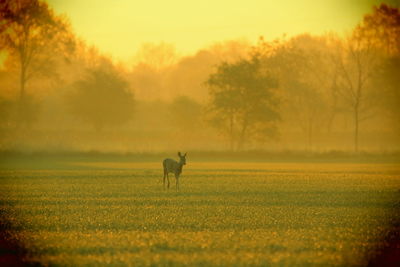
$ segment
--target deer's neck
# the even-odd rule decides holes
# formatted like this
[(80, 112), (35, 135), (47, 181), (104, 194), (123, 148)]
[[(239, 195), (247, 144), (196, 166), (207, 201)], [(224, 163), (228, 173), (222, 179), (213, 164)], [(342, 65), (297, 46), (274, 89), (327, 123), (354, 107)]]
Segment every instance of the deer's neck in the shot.
[(180, 162), (178, 164), (178, 169), (179, 173), (182, 172), (183, 164), (184, 163)]

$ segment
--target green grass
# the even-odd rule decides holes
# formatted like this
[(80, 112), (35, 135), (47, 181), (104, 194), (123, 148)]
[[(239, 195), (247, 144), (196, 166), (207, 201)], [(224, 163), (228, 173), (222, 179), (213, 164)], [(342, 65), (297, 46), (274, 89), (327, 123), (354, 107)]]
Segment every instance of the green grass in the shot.
[(172, 187), (169, 191), (162, 190), (162, 172), (160, 163), (144, 162), (139, 163), (121, 162), (81, 162), (73, 162), (71, 169), (35, 170), (0, 170), (0, 207), (12, 227), (12, 236), (30, 250), (26, 260), (47, 265), (76, 266), (112, 265), (117, 266), (287, 266), (299, 265), (342, 266), (365, 265), (371, 254), (381, 243), (389, 228), (391, 221), (399, 218), (394, 211), (400, 187), (400, 167), (395, 164), (265, 163), (189, 162), (182, 175), (180, 192), (174, 191), (174, 179), (170, 179)]

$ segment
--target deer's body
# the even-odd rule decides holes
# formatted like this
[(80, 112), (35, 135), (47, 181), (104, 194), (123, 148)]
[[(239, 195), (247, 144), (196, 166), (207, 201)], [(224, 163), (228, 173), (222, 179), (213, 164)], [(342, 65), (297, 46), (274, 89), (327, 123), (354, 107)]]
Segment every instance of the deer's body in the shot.
[(168, 158), (163, 160), (163, 171), (164, 169), (163, 185), (165, 190), (165, 182), (167, 178), (167, 188), (169, 188), (170, 183), (168, 175), (168, 173), (174, 173), (176, 180), (176, 190), (180, 189), (179, 188), (179, 179), (180, 175), (182, 172), (183, 165), (187, 164), (186, 163), (186, 153), (182, 156), (180, 152), (178, 152), (178, 155), (180, 159), (180, 161), (178, 162), (172, 159)]

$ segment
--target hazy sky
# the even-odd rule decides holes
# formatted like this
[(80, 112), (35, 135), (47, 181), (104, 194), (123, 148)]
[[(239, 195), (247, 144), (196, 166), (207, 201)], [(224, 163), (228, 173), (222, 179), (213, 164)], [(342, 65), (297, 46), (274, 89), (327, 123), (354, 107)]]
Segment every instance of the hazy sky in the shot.
[(193, 53), (197, 50), (218, 41), (242, 38), (254, 41), (262, 34), (267, 40), (282, 36), (285, 32), (288, 36), (305, 32), (320, 34), (331, 31), (342, 33), (349, 31), (362, 19), (363, 14), (370, 12), (372, 5), (383, 1), (376, 0), (241, 0), (122, 0), (48, 0), (49, 4), (55, 9), (58, 14), (63, 13), (69, 17), (76, 33), (90, 44), (96, 45), (101, 51), (113, 56), (117, 60), (127, 61), (134, 55), (141, 44), (148, 42), (160, 43), (161, 41), (174, 44), (181, 54)]

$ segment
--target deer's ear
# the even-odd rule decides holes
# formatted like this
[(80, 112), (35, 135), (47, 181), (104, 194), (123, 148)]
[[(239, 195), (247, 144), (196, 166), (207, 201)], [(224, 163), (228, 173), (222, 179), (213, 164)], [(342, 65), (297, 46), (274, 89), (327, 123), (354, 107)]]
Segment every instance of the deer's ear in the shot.
[(181, 152), (178, 152), (178, 156), (180, 157), (181, 156)]
[(187, 153), (187, 151), (184, 155), (185, 158)]

